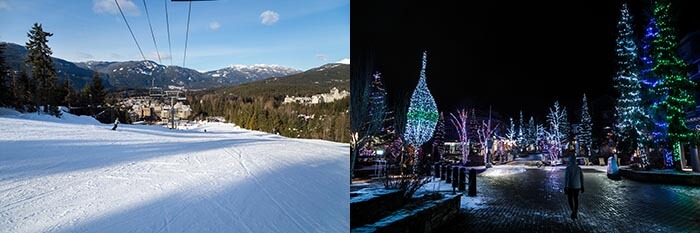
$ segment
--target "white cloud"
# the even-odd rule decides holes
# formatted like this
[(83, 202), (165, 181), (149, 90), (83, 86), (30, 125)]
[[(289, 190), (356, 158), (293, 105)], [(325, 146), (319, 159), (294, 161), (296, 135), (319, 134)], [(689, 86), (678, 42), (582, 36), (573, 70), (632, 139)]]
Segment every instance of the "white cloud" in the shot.
[(341, 60), (335, 63), (347, 64), (350, 64), (350, 60), (349, 58), (345, 58)]
[(262, 24), (269, 25), (275, 24), (279, 19), (279, 14), (276, 12), (270, 10), (266, 10), (268, 11), (265, 11), (260, 14), (261, 22)]
[[(93, 0), (94, 4), (93, 5), (93, 11), (98, 14), (119, 14), (119, 8), (113, 0)], [(125, 15), (136, 16), (140, 14), (139, 8), (130, 0), (117, 0), (121, 8)]]
[(328, 57), (327, 55), (321, 54), (316, 54), (315, 57), (325, 62), (326, 60), (327, 62)]
[(221, 27), (220, 23), (216, 21), (212, 21), (211, 23), (210, 21), (209, 28), (212, 30), (216, 30), (220, 28)]
[(8, 1), (0, 1), (0, 9), (5, 9), (7, 10), (11, 9), (10, 5), (6, 2)]
[(79, 52), (76, 52), (77, 57), (81, 59), (92, 59), (95, 57), (91, 54), (87, 53), (78, 51)]
[[(154, 61), (158, 61), (158, 53), (154, 51), (154, 52), (149, 53), (145, 53), (144, 55), (146, 58), (146, 59)], [(160, 53), (160, 57), (161, 61), (170, 59), (171, 58), (170, 54), (166, 53)], [(139, 53), (138, 59), (139, 58), (142, 58)]]

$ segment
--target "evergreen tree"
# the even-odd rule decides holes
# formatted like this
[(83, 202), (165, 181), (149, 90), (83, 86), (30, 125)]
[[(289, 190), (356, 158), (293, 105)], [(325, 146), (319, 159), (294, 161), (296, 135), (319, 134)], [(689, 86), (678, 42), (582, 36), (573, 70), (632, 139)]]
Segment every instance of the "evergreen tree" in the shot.
[(444, 114), (440, 112), (440, 115), (435, 131), (433, 138), (433, 146), (434, 150), (437, 154), (437, 159), (438, 157), (441, 161), (444, 153), (445, 131), (445, 123)]
[(527, 143), (527, 146), (534, 145), (538, 144), (537, 143), (537, 135), (536, 124), (533, 116), (531, 116), (527, 125), (528, 127), (526, 139)]
[(579, 129), (577, 137), (580, 147), (584, 149), (588, 157), (592, 156), (591, 155), (592, 139), (592, 126), (593, 126), (591, 117), (589, 113), (587, 99), (585, 93), (583, 96), (582, 103), (580, 120)]
[(37, 97), (37, 104), (44, 107), (44, 112), (51, 113), (52, 115), (59, 116), (60, 114), (56, 105), (57, 101), (53, 98), (53, 93), (56, 87), (56, 73), (50, 56), (52, 53), (51, 49), (47, 46), (48, 38), (54, 34), (44, 31), (41, 24), (35, 23), (28, 34), (29, 40), (26, 45), (28, 55), (25, 61), (28, 64), (32, 65), (32, 75), (34, 80), (36, 80), (38, 85), (36, 93)]
[(69, 107), (69, 109), (77, 102), (77, 98), (75, 90), (72, 87), (72, 85), (69, 79), (66, 79), (62, 84), (61, 88), (61, 92), (63, 96), (62, 103), (62, 105)]
[(6, 45), (6, 43), (0, 43), (0, 106), (6, 106), (11, 105), (14, 101), (11, 99), (13, 98), (12, 91), (10, 85), (10, 78), (8, 70), (5, 65), (4, 53)]
[(99, 107), (100, 105), (104, 105), (106, 92), (101, 78), (99, 78), (98, 72), (94, 72), (93, 75), (92, 84), (89, 89), (89, 93), (91, 96), (91, 104), (95, 107)]
[[(91, 85), (88, 83), (86, 83), (84, 88), (82, 89), (81, 94), (81, 101), (79, 102), (83, 103), (83, 106), (86, 107), (89, 114), (94, 117), (95, 115), (95, 107), (93, 104), (91, 90)], [(237, 124), (242, 125), (242, 124), (237, 123)]]
[(515, 130), (515, 126), (512, 116), (510, 119), (509, 117), (510, 125), (508, 131), (507, 129), (506, 137), (507, 137), (509, 141), (514, 141), (516, 134)]
[(30, 79), (25, 70), (21, 69), (18, 77), (13, 84), (13, 92), (16, 96), (17, 99), (15, 107), (21, 111), (27, 111), (32, 112), (37, 110), (35, 108), (36, 104), (35, 100), (36, 82), (32, 79)]
[(568, 112), (565, 107), (561, 107), (561, 117), (559, 126), (560, 128), (559, 130), (561, 134), (559, 139), (562, 146), (563, 147), (562, 152), (566, 150), (568, 147), (571, 141), (572, 135), (572, 129), (568, 119)]
[(679, 162), (681, 156), (680, 151), (681, 143), (690, 139), (691, 131), (685, 126), (685, 110), (690, 107), (694, 106), (694, 91), (695, 83), (688, 78), (685, 72), (686, 65), (676, 54), (678, 43), (673, 26), (671, 25), (672, 17), (670, 10), (671, 6), (671, 2), (667, 0), (658, 0), (654, 2), (654, 10), (653, 12), (659, 32), (652, 42), (651, 54), (655, 63), (652, 72), (663, 80), (656, 87), (657, 93), (666, 93), (665, 97), (658, 105), (666, 115), (666, 120), (668, 140), (668, 145), (671, 146), (672, 155), (672, 161), (667, 161), (667, 165), (673, 164), (677, 170), (681, 169)]
[(517, 143), (520, 148), (524, 148), (525, 141), (524, 136), (524, 124), (523, 113), (524, 112), (520, 111), (519, 116), (519, 120), (517, 136)]
[[(638, 62), (637, 46), (634, 41), (634, 35), (632, 29), (632, 17), (630, 14), (626, 3), (622, 5), (620, 18), (617, 25), (618, 33), (616, 50), (618, 61), (618, 70), (614, 79), (615, 83), (615, 87), (619, 93), (616, 109), (616, 127), (617, 137), (623, 141), (622, 145), (629, 145), (629, 148), (625, 148), (621, 150), (632, 155), (636, 151), (642, 154), (642, 160), (646, 162), (646, 154), (643, 149), (643, 143), (645, 140), (645, 125), (649, 118), (642, 107), (641, 90), (641, 83), (638, 76), (639, 71)], [(643, 166), (648, 165), (643, 162)]]
[(640, 59), (641, 61), (640, 74), (639, 76), (642, 87), (641, 92), (642, 98), (642, 102), (651, 121), (649, 128), (651, 139), (654, 143), (652, 145), (658, 146), (664, 144), (666, 139), (666, 123), (665, 114), (660, 106), (665, 96), (664, 90), (658, 87), (662, 80), (660, 77), (654, 74), (653, 69), (655, 65), (652, 48), (654, 39), (658, 36), (658, 29), (656, 24), (656, 20), (651, 12), (648, 12), (651, 16), (645, 29), (645, 33), (641, 41), (641, 45), (640, 49), (641, 53)]

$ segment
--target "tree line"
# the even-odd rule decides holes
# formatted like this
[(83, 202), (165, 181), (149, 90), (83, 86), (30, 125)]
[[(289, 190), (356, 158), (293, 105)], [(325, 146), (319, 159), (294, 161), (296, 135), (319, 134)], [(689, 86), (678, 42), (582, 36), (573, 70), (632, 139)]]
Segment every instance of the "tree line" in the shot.
[(243, 128), (278, 134), (286, 137), (299, 138), (310, 138), (327, 140), (339, 142), (349, 142), (349, 136), (347, 131), (349, 127), (349, 99), (345, 98), (334, 102), (309, 105), (292, 103), (288, 104), (282, 104), (283, 96), (260, 95), (256, 96), (245, 96), (229, 93), (207, 93), (201, 92), (188, 95), (188, 99), (194, 112), (193, 119), (203, 119), (208, 116), (223, 116), (226, 120)]
[(5, 64), (5, 48), (7, 44), (0, 44), (0, 106), (10, 107), (22, 112), (35, 112), (48, 114), (58, 117), (62, 116), (58, 106), (66, 106), (72, 113), (80, 115), (91, 115), (104, 122), (111, 121), (115, 115), (121, 115), (120, 119), (127, 119), (125, 110), (111, 108), (110, 114), (104, 114), (108, 106), (104, 103), (111, 102), (113, 107), (116, 100), (106, 98), (106, 91), (101, 78), (95, 72), (91, 83), (87, 83), (84, 89), (80, 90), (73, 89), (69, 79), (59, 81), (56, 75), (56, 71), (51, 58), (52, 51), (48, 44), (48, 38), (54, 34), (44, 31), (41, 24), (35, 23), (27, 34), (28, 40), (25, 45), (28, 51), (24, 66), (18, 71), (11, 71)]

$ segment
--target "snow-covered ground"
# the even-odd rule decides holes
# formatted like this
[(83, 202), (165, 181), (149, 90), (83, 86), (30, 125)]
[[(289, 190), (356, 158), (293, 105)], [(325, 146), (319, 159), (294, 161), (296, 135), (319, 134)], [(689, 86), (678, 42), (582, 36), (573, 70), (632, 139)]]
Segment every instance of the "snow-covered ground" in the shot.
[(229, 124), (215, 123), (196, 125), (186, 130), (171, 130), (162, 127), (120, 124), (117, 131), (109, 130), (111, 125), (100, 124), (88, 117), (79, 117), (67, 114), (61, 119), (33, 114), (22, 114), (6, 109), (0, 109), (0, 232), (349, 232), (348, 145), (318, 140), (291, 139), (259, 132), (240, 129)]

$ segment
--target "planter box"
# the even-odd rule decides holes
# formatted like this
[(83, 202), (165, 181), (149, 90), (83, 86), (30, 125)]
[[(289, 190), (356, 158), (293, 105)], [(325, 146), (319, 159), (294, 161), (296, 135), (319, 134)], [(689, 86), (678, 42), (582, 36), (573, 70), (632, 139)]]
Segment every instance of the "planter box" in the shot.
[(680, 173), (658, 172), (650, 171), (636, 171), (628, 169), (619, 169), (620, 173), (624, 178), (637, 181), (643, 182), (647, 182), (667, 184), (683, 185), (688, 186), (696, 186), (700, 187), (700, 173), (694, 173), (688, 172)]
[(400, 190), (372, 189), (363, 189), (355, 192), (351, 192), (350, 205), (350, 224), (351, 228), (356, 227), (375, 222), (387, 216), (404, 205), (407, 201)]
[(365, 225), (361, 227), (352, 229), (351, 232), (391, 232), (414, 233), (428, 233), (450, 221), (458, 212), (460, 207), (462, 193), (454, 195), (446, 195), (439, 199), (428, 201), (419, 207), (414, 209), (408, 209), (404, 208), (399, 210), (375, 223)]

